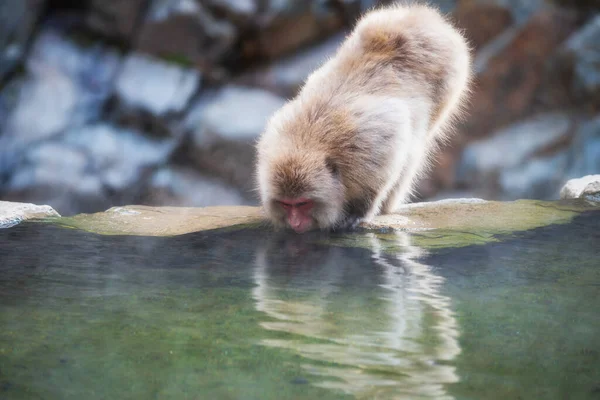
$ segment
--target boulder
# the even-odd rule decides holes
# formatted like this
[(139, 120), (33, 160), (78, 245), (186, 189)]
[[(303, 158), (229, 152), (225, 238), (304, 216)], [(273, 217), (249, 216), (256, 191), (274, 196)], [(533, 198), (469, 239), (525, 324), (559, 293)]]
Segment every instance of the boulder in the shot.
[(87, 0), (86, 25), (92, 30), (106, 37), (113, 39), (120, 40), (127, 44), (131, 44), (135, 33), (135, 29), (145, 10), (146, 0)]
[(571, 199), (584, 198), (600, 202), (600, 175), (590, 175), (575, 179), (571, 179), (564, 185), (560, 192), (560, 199)]
[(25, 53), (27, 45), (34, 31), (38, 19), (45, 5), (46, 0), (4, 0), (0, 2), (0, 81), (2, 81), (8, 73), (12, 72), (18, 65)]
[(345, 38), (345, 33), (340, 33), (329, 38), (323, 42), (294, 54), (279, 61), (245, 73), (236, 79), (236, 82), (245, 85), (257, 86), (269, 90), (286, 98), (290, 98), (294, 96), (300, 87), (312, 72), (322, 65), (328, 58), (332, 56)]
[(568, 173), (568, 178), (572, 178), (579, 177), (600, 172), (600, 115), (580, 125), (577, 130), (570, 151), (571, 162)]
[(568, 155), (566, 151), (548, 156), (535, 158), (530, 160), (524, 164), (504, 169), (499, 172), (498, 185), (498, 194), (496, 198), (508, 200), (523, 199), (537, 199), (550, 200), (558, 198), (558, 189), (564, 180), (564, 171), (566, 171), (568, 163)]
[(152, 176), (142, 196), (142, 203), (155, 206), (186, 206), (198, 207), (217, 206), (250, 205), (250, 202), (243, 197), (238, 190), (223, 183), (214, 178), (207, 177), (191, 169), (179, 167), (165, 167), (156, 171)]
[(504, 4), (496, 1), (481, 1), (463, 0), (458, 2), (453, 14), (454, 19), (459, 27), (463, 29), (474, 51), (477, 51), (487, 44), (503, 32), (514, 23), (514, 19), (512, 11), (508, 4)]
[(99, 117), (104, 103), (111, 93), (113, 80), (120, 63), (120, 57), (115, 50), (99, 44), (84, 48), (55, 29), (47, 27), (39, 33), (28, 56), (23, 76), (5, 87), (0, 94), (4, 119), (0, 123), (0, 128), (4, 133), (0, 138), (0, 173), (5, 172), (17, 163), (23, 152), (30, 144), (61, 134), (69, 127), (82, 125)]
[(188, 116), (185, 122), (186, 129), (192, 131), (191, 144), (188, 150), (189, 156), (197, 168), (211, 175), (219, 177), (227, 183), (240, 188), (245, 197), (249, 197), (254, 187), (254, 159), (255, 155), (254, 144), (257, 137), (264, 128), (270, 116), (285, 103), (284, 99), (260, 89), (230, 85), (211, 93), (207, 93), (201, 97)]
[(271, 115), (285, 103), (284, 99), (261, 89), (232, 85), (228, 85), (215, 92), (206, 94), (200, 98), (190, 113), (186, 121), (186, 127), (193, 129), (193, 143), (199, 148), (212, 143), (216, 140), (252, 141), (261, 133)]
[(600, 14), (593, 18), (583, 27), (571, 36), (561, 48), (556, 61), (557, 65), (554, 70), (564, 74), (568, 80), (571, 97), (589, 107), (591, 103), (598, 108), (600, 105)]
[(116, 80), (116, 95), (119, 101), (129, 108), (138, 108), (157, 116), (163, 116), (184, 111), (188, 105), (192, 97), (198, 90), (200, 86), (200, 74), (197, 70), (181, 67), (140, 53), (132, 53), (125, 60), (122, 68)]
[(228, 20), (233, 22), (238, 25), (248, 25), (255, 17), (256, 19), (259, 9), (258, 1), (254, 0), (203, 0), (203, 3), (216, 14), (223, 15)]
[(253, 35), (242, 39), (242, 48), (245, 49), (246, 57), (255, 57), (273, 59), (280, 57), (303, 46), (311, 44), (332, 34), (341, 29), (344, 24), (344, 15), (335, 7), (330, 6), (331, 3), (318, 1), (308, 1), (298, 2), (281, 0), (270, 2), (259, 22), (257, 35)]
[(535, 14), (523, 24), (515, 26), (502, 34), (501, 38), (495, 40), (479, 52), (474, 62), (476, 71), (478, 74), (469, 106), (469, 117), (458, 129), (470, 138), (482, 137), (499, 128), (509, 125), (528, 115), (534, 110), (536, 97), (543, 81), (542, 77), (547, 60), (559, 47), (562, 42), (575, 30), (577, 23), (576, 15), (550, 7), (538, 9)]
[(15, 225), (23, 221), (33, 219), (41, 219), (53, 217), (60, 217), (60, 215), (53, 209), (49, 206), (43, 204), (42, 206), (33, 204), (0, 201), (0, 228), (7, 228)]
[(457, 181), (468, 186), (475, 187), (486, 184), (492, 174), (496, 174), (503, 170), (518, 167), (528, 162), (536, 153), (540, 153), (556, 144), (563, 142), (572, 135), (573, 121), (569, 115), (564, 113), (545, 113), (508, 127), (497, 132), (487, 139), (473, 142), (464, 149), (457, 171)]
[(187, 66), (193, 66), (209, 74), (218, 69), (226, 54), (232, 50), (236, 42), (238, 34), (233, 24), (226, 20), (218, 19), (210, 13), (202, 3), (194, 0), (151, 0), (148, 12), (142, 22), (136, 46), (138, 51), (169, 60)]
[(33, 146), (27, 151), (8, 181), (5, 187), (4, 198), (14, 201), (29, 201), (48, 204), (66, 215), (82, 212), (89, 212), (110, 205), (99, 176), (90, 168), (91, 160), (85, 152), (71, 145), (59, 142), (44, 142), (38, 145)]
[(110, 124), (100, 123), (68, 132), (65, 136), (64, 142), (86, 153), (90, 160), (89, 168), (99, 177), (104, 187), (112, 192), (122, 192), (136, 188), (146, 173), (166, 162), (177, 144), (176, 140), (149, 137), (140, 132), (122, 128)]

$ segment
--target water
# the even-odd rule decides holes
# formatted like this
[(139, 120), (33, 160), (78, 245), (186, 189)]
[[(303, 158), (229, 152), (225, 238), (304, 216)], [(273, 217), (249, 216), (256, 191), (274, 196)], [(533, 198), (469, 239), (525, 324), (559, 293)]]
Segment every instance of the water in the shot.
[(349, 398), (384, 399), (600, 399), (600, 212), (588, 212), (566, 225), (555, 225), (504, 237), (497, 243), (426, 251), (415, 246), (418, 234), (280, 235), (254, 230), (189, 234), (170, 238), (104, 236), (50, 225), (27, 223), (0, 232), (0, 399), (326, 399)]

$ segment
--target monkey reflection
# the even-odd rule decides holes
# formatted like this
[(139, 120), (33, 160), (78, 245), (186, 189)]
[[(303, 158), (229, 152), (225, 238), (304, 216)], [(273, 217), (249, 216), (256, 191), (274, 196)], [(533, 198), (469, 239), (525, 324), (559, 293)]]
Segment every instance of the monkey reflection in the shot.
[[(318, 243), (328, 240), (326, 236), (294, 235), (274, 236), (257, 251), (254, 273), (255, 287), (253, 294), (257, 309), (270, 317), (261, 323), (265, 329), (293, 334), (289, 338), (263, 340), (264, 345), (291, 350), (304, 357), (306, 372), (317, 377), (315, 385), (340, 390), (360, 398), (413, 398), (417, 396), (431, 396), (437, 398), (451, 398), (445, 391), (445, 384), (456, 382), (458, 378), (453, 366), (437, 364), (441, 360), (450, 361), (460, 353), (457, 337), (456, 322), (450, 308), (450, 299), (438, 293), (442, 278), (432, 273), (429, 267), (418, 262), (421, 251), (410, 244), (410, 237), (403, 233), (382, 237), (370, 233), (360, 237), (368, 244), (369, 249), (335, 247)], [(395, 247), (395, 253), (385, 252), (389, 247)], [(315, 362), (336, 363), (332, 367)]]

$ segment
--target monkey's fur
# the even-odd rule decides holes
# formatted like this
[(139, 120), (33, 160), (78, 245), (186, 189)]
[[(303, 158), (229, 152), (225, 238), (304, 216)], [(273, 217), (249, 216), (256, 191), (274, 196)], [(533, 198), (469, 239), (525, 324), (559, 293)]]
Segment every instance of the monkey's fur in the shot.
[(310, 212), (311, 228), (332, 229), (348, 227), (379, 214), (392, 212), (410, 196), (415, 181), (425, 169), (438, 141), (445, 137), (460, 112), (467, 94), (471, 73), (470, 50), (464, 37), (435, 9), (421, 5), (394, 5), (369, 12), (362, 17), (333, 57), (311, 75), (298, 95), (273, 115), (258, 142), (257, 178), (262, 204), (266, 214), (276, 226), (287, 226), (286, 214), (277, 199), (284, 198), (309, 198), (315, 202)]

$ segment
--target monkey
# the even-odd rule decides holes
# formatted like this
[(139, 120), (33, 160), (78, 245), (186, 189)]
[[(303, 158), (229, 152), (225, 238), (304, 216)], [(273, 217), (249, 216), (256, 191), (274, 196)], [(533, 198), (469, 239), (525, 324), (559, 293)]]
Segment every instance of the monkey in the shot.
[(471, 49), (465, 37), (437, 9), (424, 5), (402, 5), (396, 4), (369, 11), (363, 15), (332, 57), (310, 75), (297, 95), (272, 115), (256, 143), (256, 179), (263, 211), (275, 227), (291, 229), (298, 233), (314, 230), (351, 229), (381, 213), (391, 213), (408, 200), (417, 179), (429, 166), (432, 153), (447, 136), (463, 112), (471, 83)]

